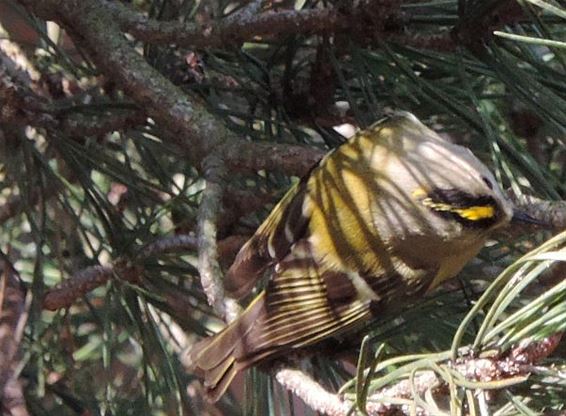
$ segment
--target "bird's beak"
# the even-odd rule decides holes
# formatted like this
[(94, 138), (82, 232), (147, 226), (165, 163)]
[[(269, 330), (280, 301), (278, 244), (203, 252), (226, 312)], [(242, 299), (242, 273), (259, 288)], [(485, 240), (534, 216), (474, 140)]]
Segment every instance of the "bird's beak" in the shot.
[(513, 215), (511, 221), (513, 223), (520, 223), (536, 225), (547, 228), (551, 228), (551, 225), (548, 223), (537, 219), (533, 217), (525, 212), (519, 211), (515, 209), (513, 211)]

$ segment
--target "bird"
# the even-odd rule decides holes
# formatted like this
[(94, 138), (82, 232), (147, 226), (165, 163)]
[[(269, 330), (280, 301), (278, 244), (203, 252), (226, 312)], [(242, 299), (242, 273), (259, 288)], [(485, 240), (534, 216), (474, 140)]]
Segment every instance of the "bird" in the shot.
[(263, 276), (268, 281), (240, 316), (217, 334), (198, 342), (189, 353), (189, 362), (195, 373), (203, 378), (207, 398), (213, 402), (219, 399), (239, 372), (303, 350), (314, 350), (327, 339), (345, 339), (359, 328), (408, 301), (421, 298), (444, 281), (455, 276), (481, 249), (493, 231), (514, 219), (528, 222), (529, 216), (514, 209), (488, 168), (468, 148), (455, 144), (436, 133), (410, 112), (396, 111), (351, 137), (331, 151), (288, 191), (238, 253), (225, 278), (225, 290), (238, 300), (248, 295)]

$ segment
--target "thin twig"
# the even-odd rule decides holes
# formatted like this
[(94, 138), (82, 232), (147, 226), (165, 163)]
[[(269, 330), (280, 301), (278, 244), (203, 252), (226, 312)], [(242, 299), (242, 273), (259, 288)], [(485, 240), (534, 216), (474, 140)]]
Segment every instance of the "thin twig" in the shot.
[(24, 328), (27, 321), (31, 296), (26, 296), (16, 271), (5, 255), (0, 252), (0, 333), (0, 377), (0, 401), (2, 409), (2, 414), (14, 416), (25, 416), (29, 414), (26, 407), (22, 386), (18, 378), (17, 369), (20, 365), (21, 355), (21, 344)]
[(198, 213), (197, 233), (198, 237), (199, 270), (202, 285), (209, 303), (218, 314), (228, 323), (236, 318), (240, 311), (236, 301), (227, 297), (224, 292), (221, 269), (218, 261), (217, 242), (217, 228), (218, 214), (220, 210), (224, 187), (222, 185), (226, 173), (223, 161), (213, 153), (203, 163), (206, 184), (203, 191)]
[(265, 12), (260, 14), (247, 12), (238, 13), (216, 22), (212, 21), (201, 24), (168, 21), (164, 22), (151, 19), (118, 2), (108, 2), (104, 6), (110, 9), (123, 30), (128, 32), (140, 40), (151, 43), (174, 43), (180, 46), (201, 47), (215, 47), (236, 44), (261, 36), (267, 36), (272, 37), (288, 33), (299, 34), (316, 34), (327, 33), (346, 28), (351, 26), (353, 22), (334, 9), (285, 10), (276, 12)]
[(85, 268), (72, 276), (72, 278), (68, 279), (56, 288), (52, 289), (46, 293), (43, 303), (43, 307), (48, 310), (55, 310), (64, 307), (68, 307), (77, 299), (96, 288), (101, 286), (107, 282), (114, 273), (119, 273), (121, 270), (115, 270), (115, 267), (111, 265), (103, 266), (98, 265)]
[(561, 230), (566, 229), (566, 201), (549, 201), (528, 195), (524, 195), (520, 197), (515, 197), (511, 192), (509, 196), (518, 208), (531, 216), (557, 230)]
[(341, 416), (346, 414), (353, 405), (343, 400), (335, 394), (327, 391), (315, 381), (306, 374), (298, 369), (288, 368), (281, 368), (276, 371), (275, 378), (284, 388), (303, 400), (310, 408), (317, 412), (331, 416)]
[[(112, 263), (105, 265), (90, 266), (74, 274), (58, 286), (47, 291), (44, 298), (43, 307), (49, 310), (55, 310), (68, 307), (75, 301), (94, 289), (103, 285), (114, 276), (132, 282), (140, 283), (139, 275), (144, 272), (142, 264), (145, 259), (154, 257), (160, 254), (172, 252), (194, 251), (197, 247), (197, 237), (190, 235), (175, 235), (160, 238), (144, 247), (132, 261), (127, 262), (120, 259)], [(232, 236), (218, 242), (218, 250), (221, 258), (225, 256), (233, 258), (234, 254), (248, 237), (242, 236)]]

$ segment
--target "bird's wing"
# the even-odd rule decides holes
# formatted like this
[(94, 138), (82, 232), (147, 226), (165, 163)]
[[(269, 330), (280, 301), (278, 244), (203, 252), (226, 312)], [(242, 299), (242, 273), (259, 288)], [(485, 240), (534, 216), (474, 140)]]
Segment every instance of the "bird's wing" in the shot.
[(262, 312), (257, 316), (252, 329), (245, 334), (239, 346), (234, 352), (237, 361), (250, 365), (271, 355), (279, 355), (291, 349), (310, 345), (324, 338), (337, 335), (358, 323), (365, 321), (371, 314), (371, 299), (358, 299), (358, 293), (347, 274), (322, 270), (317, 263), (308, 252), (308, 242), (304, 240), (294, 245), (290, 255), (278, 263), (262, 299), (263, 305)]
[(304, 237), (308, 227), (309, 216), (303, 208), (306, 192), (306, 176), (305, 179), (294, 185), (272, 211), (255, 233), (240, 250), (234, 262), (226, 274), (225, 283), (225, 288), (230, 295), (237, 298), (241, 298), (251, 290), (266, 269), (276, 263), (287, 255), (292, 244)]
[(278, 264), (265, 292), (263, 311), (258, 315), (252, 330), (247, 333), (242, 344), (247, 350), (235, 354), (238, 361), (246, 361), (246, 355), (254, 362), (273, 354), (279, 355), (283, 351), (312, 345), (328, 337), (336, 337), (364, 323), (371, 317), (384, 312), (386, 308), (392, 307), (391, 300), (398, 301), (400, 297), (408, 298), (415, 297), (426, 291), (434, 275), (431, 271), (419, 270), (401, 270), (402, 265), (395, 258), (391, 261), (397, 264), (396, 270), (383, 270), (375, 269), (369, 274), (330, 270), (313, 258), (308, 241), (302, 240), (293, 246), (291, 253)]

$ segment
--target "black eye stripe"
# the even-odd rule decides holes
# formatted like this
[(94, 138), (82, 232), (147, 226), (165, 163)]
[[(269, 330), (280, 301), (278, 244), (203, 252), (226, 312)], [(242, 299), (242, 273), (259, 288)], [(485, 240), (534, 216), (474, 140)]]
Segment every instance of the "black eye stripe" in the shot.
[(487, 177), (483, 176), (482, 177), (483, 182), (487, 185), (490, 190), (493, 190), (493, 184)]
[(441, 203), (450, 205), (456, 208), (466, 208), (474, 206), (489, 206), (498, 207), (493, 197), (486, 195), (476, 196), (457, 189), (434, 189), (427, 195), (431, 200), (437, 203)]
[[(454, 189), (434, 189), (427, 195), (426, 199), (423, 199), (435, 214), (441, 217), (455, 221), (469, 228), (479, 229), (484, 228), (489, 228), (497, 222), (499, 215), (499, 208), (494, 198), (489, 195), (476, 196), (460, 190)], [(492, 207), (495, 214), (489, 217), (474, 219), (467, 218), (457, 211), (461, 209), (472, 208), (475, 207)]]

